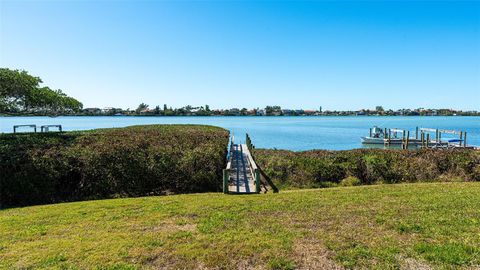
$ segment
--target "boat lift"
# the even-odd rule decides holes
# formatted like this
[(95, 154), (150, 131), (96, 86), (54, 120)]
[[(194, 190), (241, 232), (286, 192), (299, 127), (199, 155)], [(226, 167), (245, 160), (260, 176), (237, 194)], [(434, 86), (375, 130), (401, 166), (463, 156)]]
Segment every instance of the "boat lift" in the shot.
[[(440, 129), (424, 128), (420, 128), (421, 136), (422, 147), (446, 148), (453, 147), (467, 147), (467, 132), (463, 131), (451, 130)], [(444, 134), (458, 136), (458, 138), (449, 139), (445, 141), (441, 141)], [(435, 140), (430, 141), (430, 134), (435, 134)]]

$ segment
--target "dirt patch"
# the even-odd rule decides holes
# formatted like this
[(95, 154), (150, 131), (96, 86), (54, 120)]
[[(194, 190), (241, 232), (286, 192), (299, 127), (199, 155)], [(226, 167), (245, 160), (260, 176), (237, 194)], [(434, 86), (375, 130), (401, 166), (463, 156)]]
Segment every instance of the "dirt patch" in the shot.
[(400, 260), (402, 262), (401, 265), (400, 269), (403, 270), (430, 270), (432, 269), (429, 265), (424, 262), (422, 262), (412, 258), (404, 258)]
[(168, 219), (166, 220), (160, 221), (159, 223), (150, 225), (146, 225), (142, 224), (138, 225), (132, 225), (135, 229), (136, 230), (144, 232), (169, 232), (169, 233), (181, 231), (195, 232), (197, 230), (197, 226), (195, 223), (191, 223), (180, 221), (173, 219)]
[(333, 255), (333, 253), (324, 247), (324, 245), (319, 241), (315, 239), (302, 239), (302, 241), (295, 243), (293, 251), (294, 251), (294, 258), (296, 266), (296, 269), (313, 269), (336, 270), (344, 269), (344, 268), (331, 259)]

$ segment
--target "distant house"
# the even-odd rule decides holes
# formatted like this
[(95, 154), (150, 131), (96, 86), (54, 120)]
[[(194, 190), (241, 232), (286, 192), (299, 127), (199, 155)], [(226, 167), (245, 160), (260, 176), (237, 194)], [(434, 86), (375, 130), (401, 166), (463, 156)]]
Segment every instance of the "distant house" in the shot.
[(292, 114), (293, 111), (290, 109), (282, 109), (282, 111), (283, 115), (287, 115), (287, 116)]
[(366, 115), (365, 111), (361, 110), (359, 111), (357, 111), (356, 114), (358, 116), (362, 116)]
[(304, 114), (307, 115), (315, 115), (316, 113), (316, 111), (314, 110), (304, 110)]
[(295, 110), (295, 113), (298, 115), (303, 115), (304, 114), (304, 110), (300, 109), (296, 109), (298, 110)]
[(84, 111), (83, 112), (94, 114), (99, 114), (103, 111), (99, 108), (86, 108), (82, 110)]
[(233, 115), (236, 116), (240, 115), (240, 110), (237, 108), (233, 108), (229, 110), (229, 115)]
[(265, 110), (263, 109), (259, 109), (261, 110), (257, 110), (256, 115), (259, 116), (265, 116)]
[(105, 113), (109, 113), (115, 110), (115, 108), (111, 107), (105, 107), (102, 111)]
[(123, 110), (120, 108), (109, 107), (105, 107), (102, 111), (104, 114), (113, 115), (117, 113), (121, 113)]

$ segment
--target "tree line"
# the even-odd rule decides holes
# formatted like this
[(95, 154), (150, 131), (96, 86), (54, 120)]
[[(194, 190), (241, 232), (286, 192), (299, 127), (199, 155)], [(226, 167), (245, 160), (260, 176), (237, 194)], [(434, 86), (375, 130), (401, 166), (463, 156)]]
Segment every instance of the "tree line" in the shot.
[(43, 81), (38, 77), (30, 75), (27, 71), (21, 70), (13, 70), (6, 68), (0, 68), (0, 113), (15, 114), (67, 114), (80, 112), (83, 107), (82, 103), (76, 99), (67, 95), (61, 89), (52, 89), (47, 86), (40, 86)]

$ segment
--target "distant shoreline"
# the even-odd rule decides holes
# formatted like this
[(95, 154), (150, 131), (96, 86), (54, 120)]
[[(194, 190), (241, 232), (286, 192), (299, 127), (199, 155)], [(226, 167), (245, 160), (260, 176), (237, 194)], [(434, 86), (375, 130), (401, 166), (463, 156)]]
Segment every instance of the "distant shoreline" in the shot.
[(62, 117), (162, 117), (166, 118), (177, 117), (253, 117), (251, 118), (258, 117), (279, 118), (286, 117), (361, 117), (359, 118), (366, 117), (480, 117), (480, 115), (466, 115), (462, 114), (458, 115), (356, 115), (352, 114), (348, 115), (342, 114), (320, 115), (86, 115), (78, 114), (54, 115), (56, 116), (48, 115), (26, 114), (0, 114), (0, 117), (49, 117), (53, 118)]

